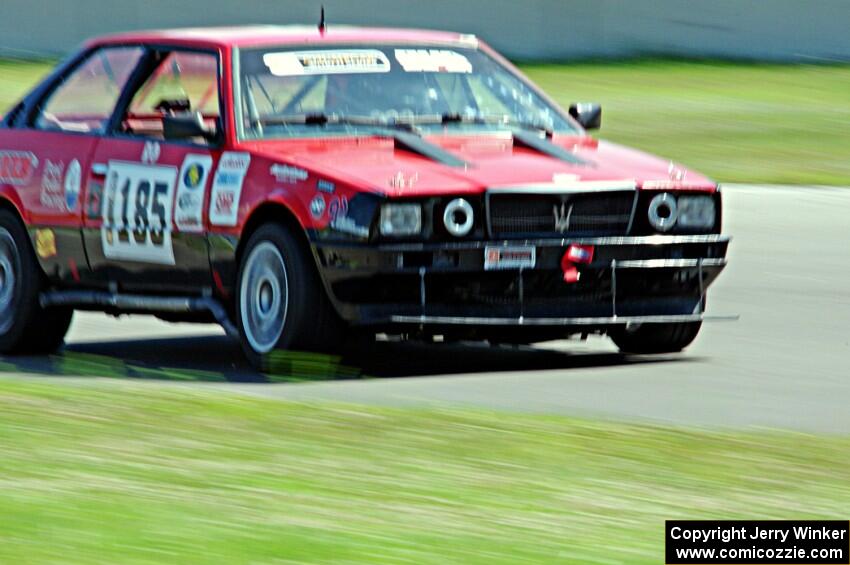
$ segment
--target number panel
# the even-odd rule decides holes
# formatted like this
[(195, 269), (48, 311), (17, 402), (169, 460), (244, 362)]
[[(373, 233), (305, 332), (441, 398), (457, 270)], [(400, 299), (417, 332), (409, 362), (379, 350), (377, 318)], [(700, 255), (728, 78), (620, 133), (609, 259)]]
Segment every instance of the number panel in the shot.
[(110, 160), (104, 192), (103, 223), (101, 227), (101, 238), (104, 256), (109, 259), (175, 265), (171, 220), (177, 174), (177, 167), (148, 165)]

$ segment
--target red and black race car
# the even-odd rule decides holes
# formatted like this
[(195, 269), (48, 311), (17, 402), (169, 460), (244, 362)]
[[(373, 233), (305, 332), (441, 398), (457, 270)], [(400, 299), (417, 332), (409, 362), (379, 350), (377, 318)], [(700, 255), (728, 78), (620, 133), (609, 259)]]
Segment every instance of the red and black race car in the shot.
[(0, 129), (0, 352), (49, 352), (60, 346), (75, 308), (117, 313), (152, 313), (164, 319), (217, 322), (239, 338), (248, 357), (258, 364), (272, 349), (331, 348), (352, 328), (409, 336), (489, 339), (500, 342), (529, 342), (577, 334), (606, 333), (627, 353), (679, 351), (694, 339), (703, 320), (706, 290), (724, 267), (728, 238), (721, 235), (721, 199), (715, 182), (663, 160), (593, 138), (585, 131), (600, 127), (600, 107), (580, 104), (564, 111), (484, 43), (470, 35), (396, 29), (265, 27), (130, 32), (92, 40), (7, 113)]

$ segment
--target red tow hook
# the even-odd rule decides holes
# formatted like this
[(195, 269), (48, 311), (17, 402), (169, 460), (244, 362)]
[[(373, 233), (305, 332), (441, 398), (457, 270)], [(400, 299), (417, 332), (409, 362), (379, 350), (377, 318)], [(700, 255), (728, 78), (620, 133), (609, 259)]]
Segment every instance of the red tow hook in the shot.
[(580, 278), (580, 272), (577, 266), (579, 264), (589, 264), (592, 262), (594, 253), (594, 246), (590, 245), (586, 245), (570, 244), (562, 257), (560, 265), (563, 275), (563, 279), (565, 283), (570, 284), (576, 283)]

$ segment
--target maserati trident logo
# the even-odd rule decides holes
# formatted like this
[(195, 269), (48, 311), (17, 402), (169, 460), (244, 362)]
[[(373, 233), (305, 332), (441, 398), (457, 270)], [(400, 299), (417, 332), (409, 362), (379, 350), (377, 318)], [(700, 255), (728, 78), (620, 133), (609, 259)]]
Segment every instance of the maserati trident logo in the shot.
[(561, 203), (559, 208), (557, 204), (553, 206), (553, 211), (555, 227), (555, 230), (561, 233), (565, 232), (569, 230), (571, 217), (573, 210), (573, 206), (571, 203), (568, 207), (566, 203)]

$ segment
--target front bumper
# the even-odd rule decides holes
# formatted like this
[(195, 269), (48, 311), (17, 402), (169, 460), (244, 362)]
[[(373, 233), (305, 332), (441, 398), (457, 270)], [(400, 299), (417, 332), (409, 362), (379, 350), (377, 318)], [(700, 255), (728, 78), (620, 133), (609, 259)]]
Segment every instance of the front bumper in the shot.
[[(617, 237), (375, 245), (317, 242), (312, 245), (326, 288), (340, 316), (357, 325), (454, 327), (461, 326), (500, 327), (534, 326), (540, 328), (574, 329), (583, 332), (622, 324), (702, 321), (706, 290), (725, 267), (729, 237), (719, 235)], [(537, 258), (532, 268), (505, 270), (484, 270), (484, 249), (493, 246), (534, 246)], [(594, 245), (593, 263), (579, 266), (581, 277), (577, 283), (564, 283), (560, 260), (569, 244)]]

